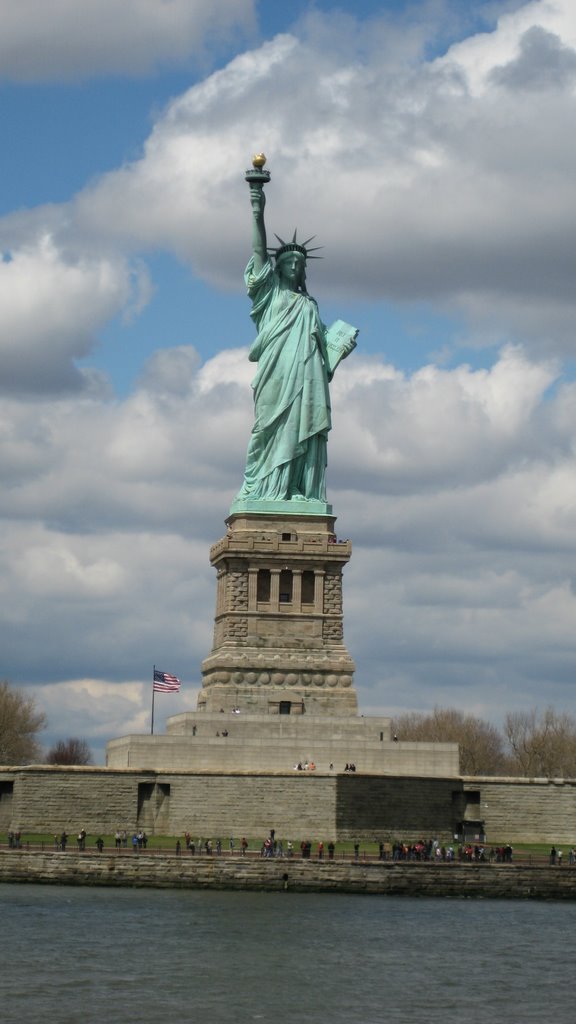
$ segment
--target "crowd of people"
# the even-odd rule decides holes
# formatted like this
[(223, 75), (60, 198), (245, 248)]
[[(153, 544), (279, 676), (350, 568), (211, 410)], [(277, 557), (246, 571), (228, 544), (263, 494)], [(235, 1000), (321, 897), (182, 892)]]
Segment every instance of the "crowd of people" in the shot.
[[(457, 862), (472, 863), (512, 863), (514, 854), (511, 844), (487, 847), (484, 843), (457, 842), (453, 845), (440, 842), (435, 838), (413, 842), (395, 841), (378, 843), (378, 860), (443, 863)], [(231, 835), (225, 844), (230, 855), (246, 856), (249, 852), (263, 858), (293, 858), (297, 852), (302, 859), (333, 860), (336, 854), (335, 842), (302, 840), (297, 848), (291, 840), (277, 839), (275, 830), (271, 829), (268, 836), (261, 842), (255, 843), (251, 852), (245, 835), (238, 841)], [(175, 843), (175, 853), (180, 856), (183, 848), (191, 856), (222, 856), (224, 848), (221, 838), (194, 838), (187, 830)], [(135, 854), (147, 851), (148, 835), (142, 828), (131, 833), (119, 828), (112, 836), (116, 852), (131, 848)], [(29, 848), (29, 842), (23, 843), (21, 831), (11, 830), (7, 833), (8, 849)], [(65, 852), (70, 841), (67, 831), (54, 835), (54, 850)], [(550, 866), (563, 866), (563, 850), (553, 845), (548, 856)], [(374, 854), (361, 851), (359, 842), (353, 842), (352, 858), (356, 861), (372, 858)], [(83, 827), (76, 835), (77, 851), (85, 851), (88, 837)], [(571, 866), (576, 866), (576, 846), (571, 846), (566, 861)], [(89, 839), (101, 854), (105, 847), (104, 839), (99, 834), (95, 840)], [(338, 857), (351, 855), (342, 850)]]
[[(316, 763), (312, 760), (300, 761), (293, 765), (293, 770), (298, 771), (314, 771), (317, 767)], [(344, 767), (343, 771), (347, 773), (352, 772), (356, 772), (356, 764), (351, 762), (347, 762)], [(334, 772), (334, 764), (330, 762), (328, 769), (330, 772)]]
[[(114, 832), (114, 845), (116, 850), (127, 849), (129, 845), (135, 853), (147, 849), (148, 837), (144, 830), (135, 830), (130, 838), (127, 831), (125, 829)], [(64, 830), (58, 834), (54, 834), (54, 850), (65, 852), (69, 842), (69, 834)], [(76, 837), (76, 845), (79, 852), (86, 851), (87, 833), (85, 829), (81, 828)], [(94, 844), (100, 854), (104, 849), (105, 843), (100, 833), (95, 840)], [(10, 839), (12, 833), (8, 833), (9, 846), (17, 847), (20, 843), (20, 834), (15, 832), (13, 843)]]
[[(221, 856), (223, 852), (223, 847), (221, 839), (217, 838), (215, 842), (210, 838), (204, 839), (201, 837), (196, 840), (192, 838), (191, 833), (187, 830), (184, 834), (184, 842), (186, 851), (192, 855), (211, 855), (215, 852), (216, 856)], [(245, 856), (249, 848), (248, 840), (243, 836), (239, 843), (239, 852), (241, 856)], [(234, 854), (236, 847), (236, 842), (234, 837), (229, 837), (229, 848), (230, 854)], [(176, 853), (180, 854), (182, 849), (182, 845), (179, 839), (176, 842)]]
[[(414, 843), (408, 844), (398, 840), (393, 843), (391, 849), (392, 861), (408, 860), (423, 861), (454, 860), (454, 847), (441, 845), (437, 839), (421, 839)], [(387, 859), (387, 849), (386, 844), (381, 844), (384, 848), (383, 855), (381, 850), (381, 859)]]
[[(554, 865), (561, 866), (563, 861), (563, 851), (557, 848), (553, 845), (550, 851), (549, 860), (550, 865)], [(576, 863), (576, 849), (571, 846), (568, 856), (568, 861), (569, 865), (574, 866)]]
[(392, 860), (428, 861), (437, 862), (481, 862), (511, 863), (513, 858), (513, 849), (510, 844), (491, 848), (487, 850), (484, 844), (458, 843), (456, 848), (452, 845), (440, 844), (437, 839), (428, 839), (411, 844), (407, 844), (397, 841), (392, 846)]
[[(290, 840), (284, 841), (276, 837), (275, 830), (271, 829), (269, 834), (255, 850), (263, 858), (292, 858), (295, 853), (294, 843)], [(215, 840), (199, 838), (195, 840), (187, 830), (184, 834), (184, 848), (190, 855), (212, 855), (221, 856), (223, 852), (223, 845), (220, 838)], [(319, 860), (324, 859), (325, 850), (329, 859), (333, 859), (335, 854), (335, 844), (332, 840), (325, 846), (323, 841), (319, 839), (313, 852), (313, 841), (303, 840), (299, 847), (302, 859), (311, 859), (314, 853)], [(238, 852), (241, 856), (246, 856), (249, 850), (249, 844), (246, 838), (242, 837), (239, 843)], [(235, 838), (229, 837), (229, 851), (232, 855), (237, 851)], [(182, 844), (178, 838), (176, 844), (176, 854), (182, 854)]]

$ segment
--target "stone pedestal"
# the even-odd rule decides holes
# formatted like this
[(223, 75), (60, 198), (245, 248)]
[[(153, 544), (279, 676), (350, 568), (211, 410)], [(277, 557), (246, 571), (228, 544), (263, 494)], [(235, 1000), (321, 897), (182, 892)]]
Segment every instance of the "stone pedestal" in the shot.
[(351, 542), (339, 540), (334, 533), (335, 517), (329, 515), (235, 512), (226, 521), (227, 535), (211, 548), (210, 559), (217, 572), (217, 593), (213, 650), (202, 664), (203, 686), (198, 699), (198, 710), (268, 714), (356, 716), (357, 698), (353, 683), (354, 665), (343, 640), (342, 572), (351, 555)]

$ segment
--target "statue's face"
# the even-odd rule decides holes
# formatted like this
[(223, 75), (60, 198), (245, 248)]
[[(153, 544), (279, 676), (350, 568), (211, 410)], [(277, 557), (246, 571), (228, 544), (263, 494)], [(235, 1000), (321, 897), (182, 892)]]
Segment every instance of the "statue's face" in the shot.
[(287, 252), (282, 255), (275, 265), (281, 279), (292, 289), (296, 289), (303, 282), (306, 263), (305, 258), (300, 252)]

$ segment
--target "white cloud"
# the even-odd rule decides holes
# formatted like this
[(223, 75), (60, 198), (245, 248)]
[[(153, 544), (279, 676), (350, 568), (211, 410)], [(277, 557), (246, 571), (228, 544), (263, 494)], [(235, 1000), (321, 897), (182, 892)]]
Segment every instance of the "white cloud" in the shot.
[(576, 10), (571, 0), (531, 0), (510, 14), (504, 13), (499, 19), (497, 32), (476, 35), (452, 46), (448, 55), (437, 62), (447, 66), (459, 74), (465, 74), (467, 86), (473, 94), (478, 94), (488, 88), (495, 72), (518, 63), (530, 42), (530, 34), (536, 27), (550, 39), (556, 38), (570, 48), (576, 47)]
[(344, 424), (336, 421), (335, 433), (340, 443), (340, 453), (346, 451), (346, 461), (341, 470), (354, 488), (383, 489), (384, 493), (419, 493), (424, 486), (440, 490), (445, 487), (491, 479), (525, 457), (525, 451), (536, 453), (544, 442), (538, 416), (545, 393), (554, 380), (557, 372), (552, 364), (530, 362), (520, 349), (505, 348), (491, 370), (473, 371), (464, 365), (447, 372), (430, 364), (408, 377), (383, 375), (380, 368), (375, 368), (373, 380), (365, 380), (370, 364), (362, 368), (349, 367), (346, 396), (334, 388), (335, 406), (355, 407), (355, 415)]
[(122, 567), (110, 559), (104, 558), (93, 560), (80, 557), (71, 551), (69, 546), (60, 541), (55, 543), (52, 537), (42, 546), (30, 546), (23, 551), (16, 568), (21, 577), (22, 585), (32, 594), (54, 597), (58, 593), (74, 598), (93, 595), (101, 597), (109, 597), (117, 592), (122, 583), (123, 577)]
[[(30, 688), (30, 693), (43, 708), (48, 718), (48, 729), (39, 736), (42, 744), (46, 751), (57, 741), (71, 737), (86, 739), (91, 750), (95, 763), (104, 763), (106, 742), (113, 736), (149, 733), (151, 721), (151, 673), (149, 678), (135, 681), (124, 680), (121, 686), (107, 680), (85, 678)], [(195, 690), (188, 689), (186, 693), (178, 695), (170, 695), (170, 700), (159, 697), (155, 704), (155, 732), (163, 731), (166, 717), (172, 714), (191, 709)]]
[(20, 82), (36, 82), (111, 73), (126, 75), (145, 73), (165, 62), (183, 62), (192, 55), (201, 55), (209, 41), (229, 39), (233, 32), (248, 32), (254, 28), (254, 4), (253, 0), (163, 0), (82, 0), (80, 8), (76, 0), (19, 0), (3, 5), (0, 41), (0, 76)]
[(129, 265), (120, 255), (74, 254), (63, 252), (49, 234), (43, 235), (6, 252), (0, 264), (0, 390), (8, 392), (42, 393), (86, 390), (94, 381), (93, 375), (77, 368), (75, 361), (87, 355), (93, 347), (97, 331), (117, 313), (143, 301), (148, 291), (147, 275), (141, 264)]

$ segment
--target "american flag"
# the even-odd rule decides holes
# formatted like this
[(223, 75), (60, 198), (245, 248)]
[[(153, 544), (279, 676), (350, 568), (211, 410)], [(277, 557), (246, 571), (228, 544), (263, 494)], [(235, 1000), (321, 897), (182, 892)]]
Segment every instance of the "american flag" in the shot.
[(180, 679), (174, 675), (154, 669), (154, 675), (153, 692), (178, 692), (180, 689)]

